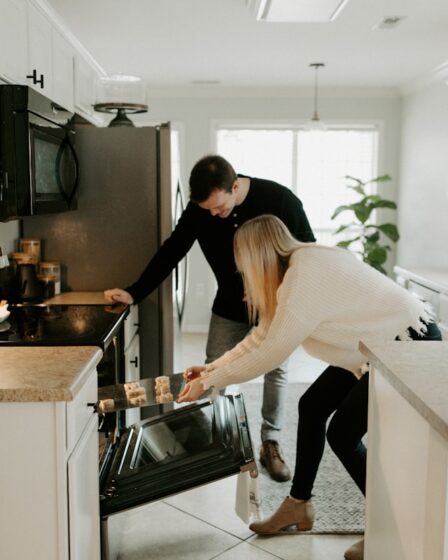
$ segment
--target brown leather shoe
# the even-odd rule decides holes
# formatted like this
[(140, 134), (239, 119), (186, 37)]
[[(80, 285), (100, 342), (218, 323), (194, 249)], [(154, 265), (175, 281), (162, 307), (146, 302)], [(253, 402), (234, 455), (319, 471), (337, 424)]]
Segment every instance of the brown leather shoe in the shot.
[(303, 531), (310, 530), (314, 522), (314, 508), (311, 500), (302, 502), (298, 502), (287, 496), (277, 511), (268, 519), (253, 523), (248, 527), (259, 535), (271, 535), (291, 532), (289, 529), (295, 526), (296, 530)]
[(345, 553), (344, 556), (345, 560), (363, 560), (364, 558), (364, 539), (361, 539), (363, 540), (358, 541), (351, 546)]
[(267, 440), (262, 443), (260, 450), (260, 462), (266, 469), (273, 480), (280, 482), (290, 480), (291, 474), (289, 469), (285, 462), (279, 443), (274, 440)]

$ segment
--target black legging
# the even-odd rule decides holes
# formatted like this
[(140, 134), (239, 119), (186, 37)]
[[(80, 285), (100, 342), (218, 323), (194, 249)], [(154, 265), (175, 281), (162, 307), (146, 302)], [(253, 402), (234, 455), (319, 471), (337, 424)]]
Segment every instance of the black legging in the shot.
[[(291, 494), (294, 498), (307, 500), (311, 497), (313, 485), (324, 450), (326, 425), (328, 418), (334, 412), (326, 433), (329, 444), (363, 494), (365, 495), (366, 475), (366, 448), (361, 440), (367, 431), (368, 393), (368, 372), (358, 380), (350, 371), (330, 365), (309, 388), (299, 400), (299, 419), (297, 435), (296, 461)], [(408, 329), (413, 340), (441, 340), (441, 335), (436, 323), (429, 323), (426, 334), (421, 336), (412, 329)]]

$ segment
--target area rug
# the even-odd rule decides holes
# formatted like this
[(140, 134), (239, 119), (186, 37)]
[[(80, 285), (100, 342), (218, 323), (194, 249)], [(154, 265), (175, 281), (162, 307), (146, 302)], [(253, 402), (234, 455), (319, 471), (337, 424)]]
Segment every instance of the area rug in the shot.
[[(320, 465), (313, 492), (313, 501), (316, 511), (316, 517), (313, 529), (308, 533), (319, 534), (359, 534), (364, 532), (364, 498), (326, 442), (323, 458)], [(308, 388), (307, 384), (291, 383), (288, 388), (284, 427), (281, 433), (280, 441), (288, 466), (293, 470), (295, 459), (296, 435), (298, 414), (297, 409), (297, 403), (300, 396)], [(258, 461), (258, 454), (260, 441), (261, 409), (263, 383), (247, 383), (240, 387), (244, 397), (254, 449)], [(258, 462), (259, 470), (259, 485), (262, 502), (263, 515), (267, 517), (275, 511), (288, 494), (291, 486), (290, 482), (280, 483), (273, 481), (262, 466)]]

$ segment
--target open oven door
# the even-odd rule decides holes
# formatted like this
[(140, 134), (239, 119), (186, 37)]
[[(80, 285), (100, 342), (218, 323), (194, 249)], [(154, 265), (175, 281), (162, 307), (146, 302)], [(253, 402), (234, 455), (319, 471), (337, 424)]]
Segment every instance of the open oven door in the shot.
[(116, 449), (110, 470), (101, 489), (100, 509), (103, 520), (111, 515), (244, 471), (256, 469), (250, 433), (242, 394), (223, 396), (181, 407), (161, 415), (141, 421), (131, 426), (121, 437)]

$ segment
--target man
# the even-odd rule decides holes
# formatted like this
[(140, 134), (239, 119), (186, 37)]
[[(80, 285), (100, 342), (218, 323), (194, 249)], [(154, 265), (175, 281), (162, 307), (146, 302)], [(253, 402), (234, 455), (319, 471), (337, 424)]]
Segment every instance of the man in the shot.
[[(190, 177), (190, 201), (172, 233), (151, 260), (137, 281), (125, 289), (105, 290), (106, 299), (129, 304), (139, 302), (156, 288), (164, 280), (197, 240), (216, 277), (218, 288), (213, 305), (206, 350), (206, 363), (213, 361), (237, 344), (251, 329), (244, 300), (243, 282), (236, 269), (233, 252), (233, 239), (236, 228), (251, 218), (267, 213), (275, 215), (285, 223), (293, 235), (300, 241), (312, 243), (315, 239), (300, 200), (287, 188), (272, 181), (237, 175), (228, 161), (216, 154), (200, 159), (192, 169)], [(290, 471), (284, 460), (278, 440), (281, 427), (287, 383), (287, 373), (284, 365), (264, 375), (260, 460), (273, 479), (280, 482), (290, 480)]]

